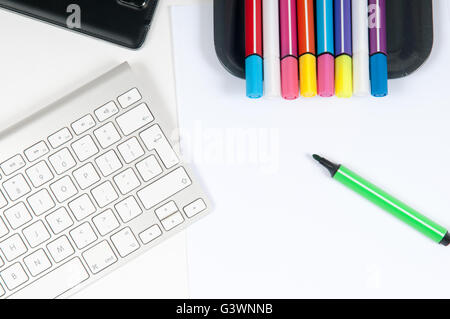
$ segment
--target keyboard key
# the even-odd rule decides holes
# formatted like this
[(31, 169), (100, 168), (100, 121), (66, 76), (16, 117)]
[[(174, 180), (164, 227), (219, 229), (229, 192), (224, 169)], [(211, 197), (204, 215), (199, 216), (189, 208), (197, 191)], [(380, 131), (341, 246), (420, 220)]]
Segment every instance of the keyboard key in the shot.
[(141, 100), (142, 98), (141, 94), (139, 93), (138, 89), (134, 88), (117, 98), (122, 108), (126, 108)]
[(9, 233), (9, 231), (7, 227), (1, 217), (0, 220), (0, 238), (4, 237), (5, 236)]
[(1, 285), (0, 286), (0, 297), (4, 295), (5, 293), (5, 291)]
[(10, 175), (15, 172), (21, 168), (25, 166), (25, 162), (22, 157), (22, 156), (18, 154), (10, 159), (2, 163), (0, 166), (3, 171), (5, 175)]
[(79, 161), (83, 162), (92, 156), (98, 153), (99, 151), (93, 140), (91, 136), (88, 135), (78, 140), (72, 144), (72, 148)]
[(141, 137), (145, 145), (150, 151), (155, 150), (158, 154), (166, 168), (171, 168), (179, 163), (179, 160), (177, 155), (163, 133), (159, 125), (154, 125), (140, 134)]
[(117, 171), (123, 167), (122, 164), (116, 154), (113, 150), (112, 150), (99, 157), (95, 160), (101, 172), (105, 177), (108, 176)]
[(133, 219), (141, 214), (142, 214), (142, 210), (139, 206), (136, 200), (132, 195), (124, 200), (115, 205), (115, 208), (120, 217), (124, 223), (126, 223)]
[(8, 203), (4, 196), (2, 192), (0, 190), (0, 209), (6, 206)]
[(0, 275), (4, 281), (6, 285), (9, 290), (13, 290), (28, 281), (29, 278), (25, 271), (20, 263), (16, 263), (14, 264), (8, 268), (0, 272)]
[(38, 246), (44, 242), (50, 239), (50, 235), (43, 223), (43, 222), (39, 220), (33, 224), (24, 229), (23, 232), (24, 235), (26, 240), (27, 240), (29, 245), (33, 248), (37, 247)]
[(178, 211), (178, 208), (175, 203), (176, 202), (170, 201), (159, 208), (155, 210), (155, 213), (160, 220), (164, 219)]
[(11, 200), (14, 201), (29, 193), (31, 189), (22, 174), (19, 174), (14, 177), (3, 183), (3, 186), (6, 192)]
[(72, 246), (66, 236), (62, 236), (47, 245), (47, 248), (54, 261), (57, 263), (60, 262), (65, 259), (74, 254), (74, 250)]
[(80, 135), (87, 131), (91, 128), (95, 126), (95, 121), (91, 115), (89, 114), (87, 115), (75, 122), (71, 124), (73, 131), (74, 129), (75, 134)]
[(184, 207), (184, 211), (187, 216), (187, 217), (191, 218), (205, 210), (206, 210), (207, 207), (203, 199), (200, 198), (188, 205)]
[(154, 240), (162, 235), (162, 232), (159, 226), (157, 225), (153, 225), (153, 226), (145, 230), (139, 234), (139, 236), (141, 240), (144, 244), (147, 244)]
[(116, 229), (119, 228), (120, 225), (112, 210), (110, 209), (109, 209), (98, 215), (93, 218), (93, 221), (97, 229), (101, 236), (104, 236)]
[(50, 227), (54, 233), (54, 234), (58, 234), (67, 229), (73, 225), (73, 221), (70, 216), (65, 207), (61, 207), (52, 213), (46, 216), (46, 219)]
[(118, 149), (123, 158), (126, 164), (127, 163), (128, 164), (134, 161), (140, 157), (144, 155), (144, 151), (137, 139), (137, 138), (134, 137), (123, 143), (118, 146)]
[(118, 195), (111, 183), (112, 182), (107, 181), (92, 190), (91, 192), (97, 204), (100, 208), (102, 208), (113, 202), (118, 199)]
[(95, 114), (97, 118), (100, 122), (102, 122), (110, 118), (119, 112), (119, 110), (116, 105), (112, 100), (111, 102), (110, 102), (95, 110)]
[(3, 253), (5, 257), (8, 261), (12, 261), (27, 252), (27, 249), (22, 239), (19, 234), (17, 234), (12, 235), (12, 236), (0, 243), (0, 248)]
[(16, 299), (30, 299), (34, 298), (45, 299), (55, 298), (66, 292), (89, 278), (89, 275), (81, 262), (79, 258), (75, 258), (60, 267), (50, 272), (36, 281), (27, 286), (26, 289), (20, 290), (9, 298)]
[(154, 120), (153, 116), (145, 103), (140, 104), (140, 105), (129, 111), (123, 115), (119, 116), (116, 120), (120, 128), (124, 135), (129, 135), (150, 123)]
[(55, 204), (49, 193), (46, 189), (43, 189), (33, 195), (29, 196), (27, 200), (32, 210), (36, 216), (39, 216), (46, 212), (55, 207)]
[(163, 171), (155, 156), (154, 155), (150, 155), (150, 156), (136, 164), (136, 167), (139, 173), (144, 181), (147, 182), (161, 174)]
[(88, 188), (99, 181), (100, 181), (100, 177), (91, 163), (89, 163), (78, 169), (73, 172), (74, 177), (81, 189), (83, 190)]
[(50, 189), (51, 189), (58, 202), (61, 203), (72, 197), (77, 194), (77, 190), (74, 184), (69, 176), (65, 176), (56, 182), (50, 185)]
[(14, 206), (4, 211), (4, 214), (12, 229), (16, 229), (24, 225), (33, 219), (32, 218), (32, 217), (28, 210), (26, 206), (22, 201)]
[(49, 157), (49, 160), (51, 164), (55, 170), (58, 175), (65, 173), (65, 172), (74, 167), (75, 167), (76, 163), (72, 155), (69, 150), (66, 148), (60, 151)]
[(92, 214), (96, 211), (96, 209), (94, 205), (90, 199), (88, 195), (84, 194), (76, 199), (69, 203), (69, 207), (77, 220), (80, 221)]
[(119, 253), (120, 257), (125, 257), (138, 249), (140, 246), (134, 235), (129, 227), (126, 228), (111, 236), (111, 240)]
[(78, 249), (82, 249), (86, 247), (97, 240), (97, 237), (94, 231), (89, 223), (84, 223), (73, 230), (69, 232), (74, 242)]
[(40, 158), (45, 155), (50, 151), (47, 145), (44, 141), (42, 141), (25, 150), (24, 153), (27, 158), (30, 162), (32, 162)]
[(109, 123), (94, 131), (94, 134), (102, 148), (106, 148), (112, 145), (118, 141), (120, 140), (120, 136), (118, 132), (112, 123)]
[(50, 144), (53, 148), (57, 148), (62, 145), (71, 140), (73, 137), (68, 128), (64, 128), (59, 131), (51, 135), (48, 139), (48, 140)]
[(0, 256), (0, 268), (4, 266), (4, 263), (2, 258)]
[(168, 231), (183, 223), (184, 219), (180, 212), (178, 212), (168, 217), (161, 221), (162, 224), (166, 231)]
[(146, 209), (150, 209), (156, 205), (161, 202), (182, 190), (191, 185), (192, 183), (184, 168), (180, 167), (151, 184), (136, 193)]
[(117, 262), (117, 258), (107, 241), (103, 241), (89, 249), (82, 254), (89, 268), (94, 275), (100, 272), (116, 262)]
[(35, 277), (51, 267), (51, 263), (49, 259), (43, 249), (39, 249), (32, 254), (24, 258), (24, 262), (30, 273), (33, 277)]
[(47, 164), (46, 162), (42, 161), (37, 164), (26, 170), (26, 173), (34, 187), (40, 187), (54, 178), (54, 176)]
[(114, 181), (122, 194), (124, 195), (139, 187), (140, 186), (140, 182), (133, 170), (130, 168), (126, 170), (119, 174), (114, 177)]

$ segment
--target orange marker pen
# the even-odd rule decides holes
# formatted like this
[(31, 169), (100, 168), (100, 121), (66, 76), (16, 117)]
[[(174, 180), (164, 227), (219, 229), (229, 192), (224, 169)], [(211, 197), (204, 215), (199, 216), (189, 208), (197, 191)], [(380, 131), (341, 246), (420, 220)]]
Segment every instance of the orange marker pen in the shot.
[(314, 4), (314, 0), (297, 0), (298, 24), (299, 54), (300, 89), (300, 94), (304, 97), (312, 97), (317, 95), (316, 57), (315, 36), (315, 27)]

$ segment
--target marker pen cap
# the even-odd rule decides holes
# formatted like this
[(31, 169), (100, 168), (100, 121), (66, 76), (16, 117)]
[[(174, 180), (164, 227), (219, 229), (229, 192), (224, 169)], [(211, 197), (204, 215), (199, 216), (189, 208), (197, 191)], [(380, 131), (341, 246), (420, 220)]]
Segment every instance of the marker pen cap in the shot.
[(299, 96), (298, 63), (298, 59), (292, 56), (289, 56), (281, 60), (281, 76), (282, 98), (289, 100), (297, 99)]
[(256, 55), (252, 55), (247, 57), (245, 61), (246, 77), (246, 85), (247, 97), (252, 98), (261, 98), (263, 95), (263, 60), (260, 56)]
[(335, 63), (335, 79), (336, 81), (335, 86), (336, 92), (336, 96), (342, 98), (348, 98), (352, 96), (353, 92), (352, 66), (352, 58), (349, 56), (344, 54), (336, 58)]
[(304, 97), (313, 97), (317, 95), (317, 80), (316, 69), (317, 71), (316, 63), (316, 59), (315, 55), (307, 53), (302, 55), (299, 60), (300, 82), (300, 94)]
[(280, 59), (276, 57), (269, 57), (265, 56), (264, 61), (264, 93), (265, 97), (273, 98), (281, 96), (281, 90)]
[(378, 53), (371, 56), (370, 59), (371, 86), (371, 92), (374, 97), (385, 97), (388, 93), (388, 73), (387, 56), (382, 53)]
[(370, 95), (370, 84), (369, 61), (369, 55), (368, 50), (359, 52), (353, 52), (353, 94), (356, 96), (366, 96)]
[(335, 89), (335, 60), (333, 55), (329, 54), (321, 54), (317, 59), (317, 84), (318, 94), (322, 97), (330, 97), (334, 95)]

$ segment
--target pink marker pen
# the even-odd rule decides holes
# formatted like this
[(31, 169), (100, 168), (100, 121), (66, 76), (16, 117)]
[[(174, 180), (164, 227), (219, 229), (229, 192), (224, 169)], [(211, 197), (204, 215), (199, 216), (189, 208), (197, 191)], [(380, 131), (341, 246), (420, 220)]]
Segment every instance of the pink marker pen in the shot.
[(280, 23), (281, 73), (281, 89), (283, 98), (289, 100), (297, 99), (299, 96), (299, 76), (298, 53), (297, 21), (297, 15), (296, 0), (279, 0), (280, 18)]

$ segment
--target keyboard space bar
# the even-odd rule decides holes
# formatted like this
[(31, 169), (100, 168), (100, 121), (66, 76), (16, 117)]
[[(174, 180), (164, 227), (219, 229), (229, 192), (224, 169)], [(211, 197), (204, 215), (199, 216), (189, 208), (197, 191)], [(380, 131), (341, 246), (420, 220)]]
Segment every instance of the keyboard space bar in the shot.
[(49, 273), (43, 277), (32, 283), (16, 293), (10, 296), (9, 299), (51, 299), (56, 298), (79, 284), (89, 278), (89, 276), (79, 258), (75, 258)]

